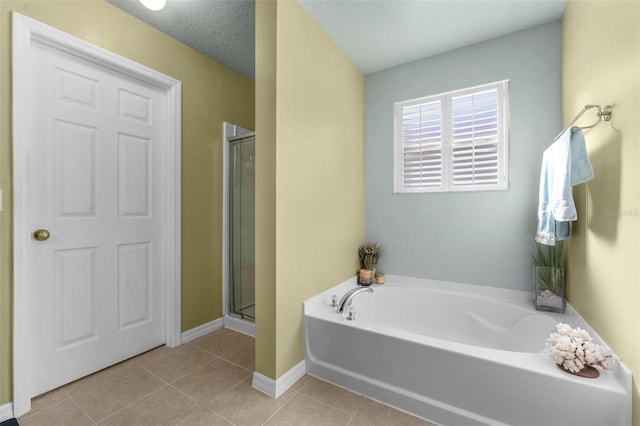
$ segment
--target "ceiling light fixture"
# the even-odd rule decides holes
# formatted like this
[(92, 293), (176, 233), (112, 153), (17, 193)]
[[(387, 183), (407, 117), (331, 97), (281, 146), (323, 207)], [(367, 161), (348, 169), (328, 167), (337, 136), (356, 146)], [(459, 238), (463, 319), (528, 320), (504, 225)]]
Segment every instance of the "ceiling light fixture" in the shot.
[(160, 10), (165, 7), (166, 3), (166, 0), (139, 0), (145, 7), (151, 10), (156, 11)]

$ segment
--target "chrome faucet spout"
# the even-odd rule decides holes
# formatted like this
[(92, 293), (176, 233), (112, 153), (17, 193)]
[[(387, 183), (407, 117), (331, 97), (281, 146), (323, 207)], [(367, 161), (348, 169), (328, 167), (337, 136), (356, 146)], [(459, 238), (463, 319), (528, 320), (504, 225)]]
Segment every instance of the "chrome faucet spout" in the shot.
[(344, 294), (338, 303), (336, 310), (339, 313), (343, 313), (346, 308), (352, 303), (352, 299), (359, 293), (366, 292), (373, 293), (373, 289), (370, 287), (359, 287), (351, 290)]

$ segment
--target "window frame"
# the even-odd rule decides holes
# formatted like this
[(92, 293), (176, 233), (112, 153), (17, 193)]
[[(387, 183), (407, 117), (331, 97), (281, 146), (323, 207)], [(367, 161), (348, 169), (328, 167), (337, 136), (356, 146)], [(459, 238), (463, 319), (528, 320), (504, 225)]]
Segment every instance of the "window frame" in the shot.
[[(510, 186), (509, 151), (510, 140), (509, 105), (509, 79), (495, 82), (408, 100), (395, 102), (393, 106), (394, 122), (394, 193), (466, 192), (487, 191), (499, 191), (508, 190)], [(484, 93), (493, 90), (497, 92), (497, 173), (497, 183), (483, 184), (476, 183), (465, 185), (454, 185), (451, 162), (453, 158), (452, 135), (452, 98)], [(440, 102), (440, 122), (441, 181), (439, 186), (427, 186), (405, 187), (404, 180), (404, 158), (405, 150), (403, 136), (403, 114), (404, 108), (438, 102)]]

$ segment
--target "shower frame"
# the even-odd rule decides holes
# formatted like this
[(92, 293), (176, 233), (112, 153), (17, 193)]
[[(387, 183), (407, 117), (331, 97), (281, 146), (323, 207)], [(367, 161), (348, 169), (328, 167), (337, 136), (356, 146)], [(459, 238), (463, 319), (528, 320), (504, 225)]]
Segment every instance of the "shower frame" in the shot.
[[(244, 237), (245, 232), (252, 233), (246, 230), (244, 222), (245, 218), (244, 210), (246, 200), (243, 201), (245, 191), (253, 191), (253, 205), (255, 205), (255, 132), (249, 132), (229, 139), (230, 148), (229, 153), (229, 200), (228, 209), (229, 225), (227, 231), (229, 235), (229, 294), (227, 295), (229, 308), (229, 315), (238, 316), (246, 320), (255, 321), (255, 260), (254, 253), (251, 253), (249, 260), (249, 268), (245, 268), (245, 253), (244, 245), (248, 243)], [(247, 170), (240, 163), (247, 153), (242, 151), (247, 147), (243, 144), (253, 142), (253, 152), (247, 155), (254, 157), (249, 159), (254, 168), (253, 175), (253, 189), (245, 188), (243, 179), (236, 187), (236, 179), (238, 175), (236, 168), (236, 163), (241, 168), (238, 173), (242, 174)], [(254, 229), (250, 247), (255, 246), (255, 209), (252, 218)], [(253, 288), (249, 289), (245, 286), (247, 282), (252, 282)], [(249, 290), (250, 294), (250, 300), (246, 300), (245, 295)], [(237, 202), (239, 205), (239, 212), (235, 211)], [(239, 258), (235, 257), (237, 249)]]
[(232, 171), (231, 164), (231, 141), (240, 137), (255, 134), (253, 131), (231, 123), (224, 122), (223, 129), (223, 188), (222, 219), (223, 232), (222, 245), (222, 300), (223, 322), (224, 326), (249, 335), (255, 335), (255, 323), (244, 320), (238, 315), (233, 314), (231, 303), (231, 273), (230, 232), (230, 175)]

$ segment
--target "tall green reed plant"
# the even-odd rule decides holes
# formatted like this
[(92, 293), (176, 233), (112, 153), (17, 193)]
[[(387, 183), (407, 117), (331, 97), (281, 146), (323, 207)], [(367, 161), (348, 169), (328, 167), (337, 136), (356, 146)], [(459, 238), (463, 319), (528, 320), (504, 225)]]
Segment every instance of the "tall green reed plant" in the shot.
[(563, 241), (557, 241), (555, 246), (550, 246), (542, 244), (536, 242), (536, 248), (533, 256), (536, 269), (536, 280), (541, 286), (557, 295), (561, 295), (562, 287), (564, 283), (562, 268), (563, 268)]

